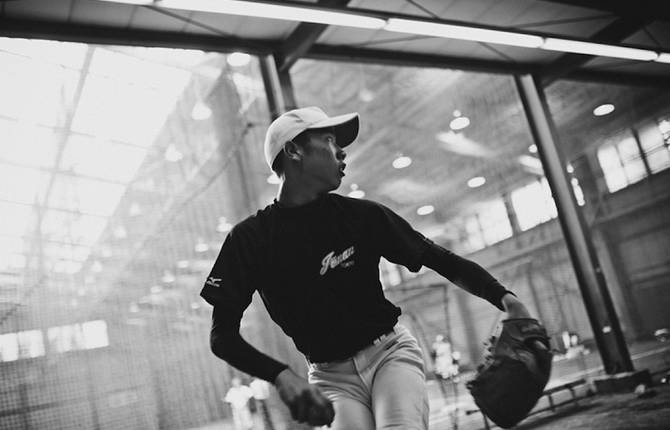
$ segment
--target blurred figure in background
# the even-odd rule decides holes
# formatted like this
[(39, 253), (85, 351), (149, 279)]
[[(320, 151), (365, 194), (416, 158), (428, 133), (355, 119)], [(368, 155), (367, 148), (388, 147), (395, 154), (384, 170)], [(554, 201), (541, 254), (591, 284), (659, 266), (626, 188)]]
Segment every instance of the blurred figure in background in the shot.
[(270, 414), (267, 403), (270, 395), (270, 384), (262, 379), (254, 378), (249, 385), (253, 393), (253, 397), (256, 401), (262, 417), (265, 429), (270, 430), (274, 430), (274, 426)]
[(236, 430), (249, 430), (254, 428), (252, 416), (249, 407), (249, 401), (253, 396), (253, 392), (251, 388), (242, 384), (240, 378), (236, 377), (232, 379), (232, 386), (228, 391), (224, 399), (224, 401), (230, 404), (232, 409), (234, 425)]

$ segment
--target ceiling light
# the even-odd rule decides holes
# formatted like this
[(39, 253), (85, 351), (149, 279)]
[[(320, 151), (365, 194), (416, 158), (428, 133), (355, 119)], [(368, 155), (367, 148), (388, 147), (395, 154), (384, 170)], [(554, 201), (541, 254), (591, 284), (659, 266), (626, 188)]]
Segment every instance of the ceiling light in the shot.
[(670, 53), (665, 53), (661, 52), (655, 60), (657, 62), (666, 63), (670, 63)]
[(176, 162), (182, 159), (183, 157), (182, 153), (176, 149), (176, 147), (172, 144), (170, 145), (169, 145), (165, 152), (164, 156), (166, 160), (172, 162)]
[(165, 271), (161, 279), (163, 283), (171, 283), (175, 281), (176, 280), (175, 276), (171, 273), (167, 271)]
[(543, 42), (543, 38), (539, 36), (505, 31), (476, 28), (465, 26), (395, 18), (389, 18), (384, 29), (388, 31), (464, 40), (509, 45), (522, 47), (535, 48), (542, 46)]
[(248, 54), (239, 52), (234, 52), (227, 56), (227, 62), (230, 66), (237, 67), (242, 67), (248, 65), (252, 57)]
[(150, 5), (154, 3), (154, 1), (152, 0), (102, 0), (117, 3), (122, 3), (136, 5)]
[(481, 186), (485, 184), (486, 183), (486, 179), (485, 178), (481, 176), (477, 176), (472, 178), (467, 181), (467, 185), (471, 188), (476, 188)]
[(212, 111), (204, 102), (200, 101), (194, 105), (191, 114), (192, 119), (197, 120), (205, 120), (211, 117)]
[(392, 163), (393, 167), (397, 169), (401, 169), (409, 166), (412, 162), (411, 158), (407, 156), (401, 155), (400, 154)]
[(463, 116), (461, 116), (454, 118), (450, 123), (450, 128), (455, 131), (461, 130), (469, 126), (470, 122), (470, 121), (467, 117)]
[(424, 205), (426, 206), (422, 206), (417, 209), (417, 214), (420, 215), (427, 215), (433, 212), (434, 212), (434, 207), (431, 205)]
[(356, 198), (362, 198), (365, 196), (365, 192), (359, 188), (357, 184), (354, 183), (350, 185), (351, 190), (348, 194), (349, 197)]
[(300, 7), (266, 3), (247, 1), (223, 0), (159, 0), (155, 4), (162, 7), (194, 11), (198, 11), (265, 18), (332, 25), (361, 28), (380, 29), (385, 25), (386, 21), (380, 18), (358, 14), (338, 12), (309, 7)]
[(486, 146), (465, 137), (464, 133), (456, 133), (450, 129), (448, 132), (441, 132), (437, 133), (436, 137), (440, 142), (440, 146), (445, 150), (459, 154), (474, 157), (492, 157), (496, 156), (496, 153)]
[(225, 233), (230, 231), (233, 227), (233, 225), (229, 223), (225, 217), (220, 217), (218, 222), (217, 231), (221, 233)]
[(371, 102), (374, 98), (374, 93), (370, 90), (366, 88), (364, 88), (359, 91), (358, 98), (363, 102), (367, 103)]
[(614, 105), (612, 104), (603, 104), (593, 109), (593, 114), (596, 116), (603, 116), (608, 114), (614, 111), (615, 109)]
[(541, 161), (536, 157), (523, 154), (517, 158), (518, 162), (524, 167), (526, 171), (538, 175), (543, 175), (543, 170)]
[(569, 173), (574, 173), (574, 166), (573, 168), (572, 164), (568, 163), (566, 167), (566, 171)]
[(280, 183), (280, 179), (278, 178), (276, 174), (272, 173), (269, 177), (268, 175), (267, 181), (270, 185), (271, 184), (275, 185)]
[(649, 50), (619, 46), (571, 40), (552, 38), (546, 38), (544, 43), (541, 47), (542, 49), (590, 55), (610, 57), (635, 60), (648, 61), (655, 60), (660, 56), (656, 52)]
[(185, 269), (189, 267), (190, 263), (188, 260), (179, 260), (177, 263), (177, 267), (181, 269)]
[(537, 147), (535, 144), (533, 144), (529, 146), (528, 149), (529, 152), (534, 154), (538, 152)]
[(209, 250), (209, 248), (208, 244), (203, 241), (202, 239), (198, 239), (198, 241), (195, 246), (194, 249), (196, 252), (200, 253), (205, 252)]

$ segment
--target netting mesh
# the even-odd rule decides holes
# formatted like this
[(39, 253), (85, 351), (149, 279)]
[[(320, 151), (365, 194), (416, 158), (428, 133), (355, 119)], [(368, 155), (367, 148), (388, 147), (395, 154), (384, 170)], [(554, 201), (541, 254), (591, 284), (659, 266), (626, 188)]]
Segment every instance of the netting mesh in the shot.
[[(270, 118), (257, 59), (231, 65), (226, 55), (187, 51), (0, 39), (0, 154), (0, 429), (153, 429), (235, 428), (231, 406), (223, 400), (235, 376), (247, 385), (251, 379), (212, 356), (208, 342), (211, 308), (197, 296), (230, 227), (273, 200), (276, 188), (261, 154), (264, 133)], [(362, 120), (359, 140), (348, 149), (347, 173), (339, 193), (374, 199), (391, 207), (432, 240), (481, 264), (509, 288), (546, 324), (557, 352), (553, 382), (599, 372), (599, 356), (568, 250), (512, 77), (440, 70), (301, 61), (291, 71), (299, 106), (318, 105), (331, 115), (359, 110)], [(561, 82), (546, 89), (575, 194), (592, 234), (632, 354), (657, 348), (652, 332), (667, 326), (668, 237), (668, 194), (670, 115), (667, 91)], [(470, 405), (462, 384), (480, 360), (484, 343), (503, 314), (426, 269), (414, 274), (384, 261), (379, 269), (388, 298), (403, 308), (402, 321), (420, 341), (426, 355), (433, 423), (442, 423), (446, 412), (465, 411)], [(255, 297), (242, 322), (242, 335), (258, 348), (304, 373), (304, 361)], [(266, 403), (250, 403), (255, 428), (299, 428), (273, 391)], [(434, 378), (436, 336), (449, 341), (457, 371), (447, 381)], [(592, 109), (605, 100), (615, 105), (615, 114), (595, 117)], [(641, 353), (638, 365), (655, 367), (660, 353)], [(392, 163), (401, 156), (412, 161), (399, 169)]]

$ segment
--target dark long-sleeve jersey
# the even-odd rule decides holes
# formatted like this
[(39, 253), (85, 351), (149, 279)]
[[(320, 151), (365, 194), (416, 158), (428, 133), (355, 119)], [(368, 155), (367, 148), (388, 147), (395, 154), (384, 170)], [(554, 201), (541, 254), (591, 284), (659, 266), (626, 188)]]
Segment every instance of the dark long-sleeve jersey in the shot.
[(435, 244), (413, 229), (406, 221), (384, 206), (367, 200), (352, 199), (334, 194), (326, 194), (305, 206), (285, 208), (272, 204), (236, 226), (227, 237), (201, 295), (214, 306), (211, 339), (212, 352), (240, 370), (271, 382), (287, 366), (259, 351), (244, 340), (239, 333), (240, 321), (254, 291), (258, 291), (271, 317), (294, 342), (299, 350), (312, 362), (331, 361), (349, 357), (395, 325), (401, 310), (385, 299), (379, 278), (378, 266), (381, 256), (414, 272), (426, 265), (457, 285), (502, 309), (501, 299), (508, 291), (482, 267)]

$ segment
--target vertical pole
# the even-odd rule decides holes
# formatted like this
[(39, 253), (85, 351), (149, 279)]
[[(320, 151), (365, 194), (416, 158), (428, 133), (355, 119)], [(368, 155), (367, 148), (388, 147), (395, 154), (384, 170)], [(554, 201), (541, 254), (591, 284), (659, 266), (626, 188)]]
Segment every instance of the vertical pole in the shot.
[(286, 111), (296, 108), (295, 98), (289, 71), (280, 71), (278, 70), (274, 56), (259, 57), (260, 68), (270, 111), (271, 120), (273, 120)]
[(536, 80), (532, 75), (515, 76), (515, 81), (538, 152), (558, 210), (558, 216), (585, 304), (586, 309), (603, 362), (607, 374), (634, 370), (623, 334), (589, 233), (573, 195), (571, 186), (565, 172), (565, 165), (559, 152), (557, 135), (549, 111), (544, 92)]
[(634, 128), (631, 128), (630, 131), (634, 138), (640, 157), (644, 164), (645, 170), (647, 177), (651, 176), (652, 172), (644, 150), (642, 146), (638, 131)]

